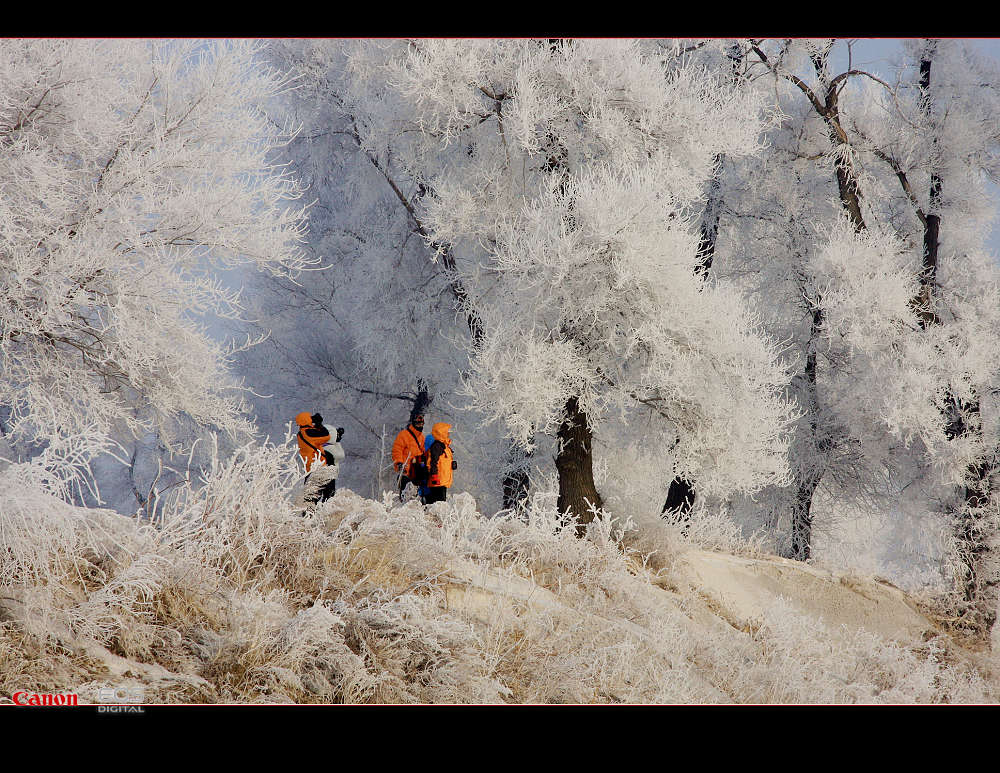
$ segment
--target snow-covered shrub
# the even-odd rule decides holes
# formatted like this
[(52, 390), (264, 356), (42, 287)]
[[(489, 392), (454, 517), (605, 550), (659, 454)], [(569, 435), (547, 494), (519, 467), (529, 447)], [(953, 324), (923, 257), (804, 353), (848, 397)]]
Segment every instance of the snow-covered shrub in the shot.
[[(675, 525), (656, 519), (642, 530), (613, 516), (591, 522), (582, 540), (573, 521), (558, 513), (553, 496), (538, 494), (525, 508), (486, 518), (466, 493), (434, 506), (365, 499), (344, 488), (308, 516), (297, 515), (290, 505), (289, 449), (262, 445), (216, 461), (198, 485), (183, 488), (157, 512), (154, 526), (105, 512), (118, 527), (80, 534), (117, 535), (112, 543), (96, 539), (65, 542), (82, 562), (50, 563), (44, 575), (23, 571), (0, 595), (20, 600), (0, 602), (10, 621), (0, 622), (1, 687), (61, 689), (79, 684), (83, 696), (96, 696), (93, 673), (102, 663), (119, 675), (130, 670), (151, 701), (480, 703), (943, 702), (991, 702), (1000, 692), (980, 667), (944, 639), (891, 643), (865, 631), (834, 628), (778, 599), (749, 622), (733, 619), (678, 573), (691, 543)], [(644, 550), (654, 542), (668, 557), (658, 562)], [(82, 519), (87, 512), (66, 506), (63, 519)]]

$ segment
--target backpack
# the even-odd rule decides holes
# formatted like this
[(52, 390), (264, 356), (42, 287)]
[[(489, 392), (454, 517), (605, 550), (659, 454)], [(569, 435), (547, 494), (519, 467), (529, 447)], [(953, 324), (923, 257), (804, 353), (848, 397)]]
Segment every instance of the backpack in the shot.
[[(416, 486), (421, 487), (426, 486), (429, 476), (426, 459), (426, 453), (423, 453), (413, 458), (410, 464), (410, 470), (411, 472), (410, 479)], [(420, 443), (410, 427), (408, 425), (407, 430), (419, 448)]]
[(412, 468), (413, 475), (411, 480), (419, 487), (423, 487), (427, 485), (429, 478), (429, 471), (425, 460), (423, 456), (414, 460)]

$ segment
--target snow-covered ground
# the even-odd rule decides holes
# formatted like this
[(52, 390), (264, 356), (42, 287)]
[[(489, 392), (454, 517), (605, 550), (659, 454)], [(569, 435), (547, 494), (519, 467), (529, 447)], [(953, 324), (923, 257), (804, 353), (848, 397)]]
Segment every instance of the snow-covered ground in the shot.
[[(0, 702), (19, 691), (77, 693), (82, 702), (96, 702), (101, 688), (138, 690), (146, 702), (400, 702), (715, 703), (996, 702), (1000, 696), (997, 661), (988, 646), (954, 640), (918, 601), (885, 581), (745, 551), (707, 550), (682, 536), (676, 527), (657, 519), (642, 524), (595, 521), (586, 540), (578, 540), (543, 496), (519, 516), (482, 517), (468, 493), (432, 506), (373, 501), (342, 489), (312, 517), (300, 517), (278, 493), (249, 501), (220, 496), (250, 469), (235, 464), (236, 474), (218, 477), (159, 530), (106, 511), (58, 510), (62, 531), (39, 572), (9, 573), (0, 593)], [(9, 529), (15, 513), (9, 506), (0, 513)]]

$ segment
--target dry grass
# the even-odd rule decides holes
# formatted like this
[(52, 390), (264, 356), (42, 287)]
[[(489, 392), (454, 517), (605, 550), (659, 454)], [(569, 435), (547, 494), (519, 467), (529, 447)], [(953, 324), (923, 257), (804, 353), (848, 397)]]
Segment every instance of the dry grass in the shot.
[[(862, 632), (834, 632), (778, 601), (757, 620), (741, 622), (671, 574), (686, 547), (670, 524), (649, 523), (634, 531), (613, 521), (597, 521), (583, 540), (544, 502), (519, 517), (483, 518), (468, 494), (429, 508), (370, 501), (344, 490), (307, 519), (292, 513), (272, 470), (273, 461), (264, 454), (219, 469), (203, 488), (180, 498), (164, 529), (118, 528), (114, 541), (65, 536), (78, 542), (38, 586), (25, 574), (19, 591), (25, 603), (6, 606), (8, 619), (0, 622), (0, 691), (89, 689), (130, 679), (145, 686), (149, 701), (348, 703), (521, 702), (990, 702), (1000, 695), (990, 660), (960, 655), (960, 645), (935, 638), (903, 647)], [(237, 495), (252, 480), (256, 499)], [(849, 582), (863, 592), (868, 581), (852, 577)]]

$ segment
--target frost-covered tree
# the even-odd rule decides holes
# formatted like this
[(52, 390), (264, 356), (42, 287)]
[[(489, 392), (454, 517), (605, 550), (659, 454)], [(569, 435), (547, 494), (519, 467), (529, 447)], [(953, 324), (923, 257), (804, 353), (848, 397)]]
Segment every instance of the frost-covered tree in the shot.
[(345, 102), (342, 92), (347, 44), (342, 41), (272, 41), (267, 54), (279, 67), (296, 71), (296, 88), (272, 106), (273, 115), (283, 114), (302, 129), (286, 151), (291, 164), (308, 186), (307, 197), (312, 202), (307, 248), (324, 267), (295, 279), (257, 275), (252, 302), (257, 334), (267, 334), (267, 341), (240, 354), (240, 369), (261, 396), (251, 397), (262, 429), (276, 437), (286, 431), (289, 418), (301, 410), (320, 410), (329, 421), (348, 427), (344, 445), (348, 455), (341, 483), (370, 494), (381, 460), (385, 487), (389, 487), (385, 453), (413, 409), (423, 408), (431, 422), (441, 419), (454, 424), (462, 468), (457, 485), (471, 492), (485, 509), (501, 503), (501, 486), (510, 468), (505, 447), (492, 430), (472, 431), (479, 420), (450, 398), (460, 386), (460, 373), (469, 367), (465, 344), (478, 333), (475, 315), (456, 314), (456, 299), (462, 293), (428, 243), (416, 206), (425, 192), (397, 165), (394, 145), (361, 145), (368, 114)]
[(917, 249), (919, 290), (910, 301), (917, 312), (924, 342), (934, 353), (925, 365), (925, 378), (933, 388), (927, 423), (938, 426), (938, 442), (928, 444), (934, 464), (932, 482), (952, 490), (942, 503), (951, 520), (959, 603), (964, 621), (987, 631), (995, 621), (1000, 570), (996, 549), (998, 527), (993, 489), (999, 436), (991, 394), (997, 389), (1000, 321), (997, 304), (1000, 275), (995, 260), (983, 253), (993, 211), (985, 181), (998, 177), (1000, 69), (961, 40), (906, 40), (898, 65), (898, 87), (871, 95), (869, 112), (860, 114), (852, 128), (861, 139), (858, 147), (874, 156), (882, 166), (884, 197), (896, 205), (885, 215)]
[(7, 40), (0, 48), (0, 152), (3, 158), (0, 205), (0, 411), (7, 441), (26, 457), (45, 447), (63, 447), (67, 438), (156, 438), (169, 450), (177, 450), (192, 434), (184, 427), (213, 428), (235, 436), (250, 430), (235, 381), (227, 371), (233, 346), (217, 341), (206, 328), (213, 318), (238, 315), (241, 295), (222, 280), (224, 270), (246, 267), (284, 275), (308, 264), (298, 247), (304, 227), (304, 212), (290, 203), (300, 194), (296, 182), (273, 158), (290, 134), (271, 123), (260, 106), (287, 84), (256, 59), (260, 46), (246, 42)]
[(592, 476), (592, 443), (595, 429), (647, 411), (662, 423), (651, 453), (673, 461), (665, 477), (682, 474), (710, 493), (755, 488), (784, 476), (784, 432), (790, 409), (775, 394), (785, 378), (772, 345), (756, 331), (756, 322), (736, 291), (705, 283), (696, 274), (702, 196), (718, 153), (736, 157), (755, 153), (764, 119), (756, 98), (700, 68), (684, 66), (675, 49), (624, 41), (422, 41), (405, 44), (365, 43), (351, 57), (350, 99), (367, 118), (362, 144), (376, 148), (392, 137), (398, 166), (428, 192), (415, 204), (428, 238), (449, 276), (463, 288), (462, 310), (479, 318), (482, 335), (473, 343), (465, 395), (488, 418), (502, 420), (512, 438), (528, 449), (539, 434), (556, 435), (560, 509), (586, 523), (602, 503)]
[(791, 375), (787, 390), (803, 412), (796, 426), (791, 451), (792, 485), (772, 489), (759, 500), (771, 525), (787, 517), (790, 529), (777, 540), (783, 553), (805, 560), (811, 556), (814, 499), (822, 487), (838, 496), (869, 503), (883, 495), (892, 453), (915, 429), (902, 419), (902, 407), (914, 392), (907, 377), (918, 356), (906, 348), (906, 334), (917, 329), (917, 318), (907, 303), (916, 287), (904, 240), (872, 210), (871, 201), (864, 196), (855, 137), (845, 128), (851, 109), (843, 103), (862, 84), (881, 82), (874, 76), (849, 65), (838, 73), (831, 64), (834, 41), (748, 41), (737, 44), (745, 51), (745, 87), (760, 91), (781, 113), (782, 121), (767, 133), (769, 153), (731, 165), (724, 193), (722, 247), (714, 268), (720, 281), (734, 281), (755, 295), (772, 336), (789, 343)]
[[(747, 160), (726, 179), (721, 236), (723, 259), (713, 266), (722, 277), (743, 284), (761, 300), (770, 333), (790, 342), (799, 362), (790, 388), (803, 410), (791, 456), (796, 484), (763, 497), (765, 509), (792, 514), (790, 554), (808, 558), (813, 500), (817, 493), (857, 499), (888, 512), (897, 506), (902, 486), (923, 480), (931, 510), (935, 507), (933, 487), (949, 482), (965, 487), (966, 499), (983, 506), (987, 475), (980, 474), (995, 445), (978, 430), (962, 431), (962, 426), (988, 426), (978, 416), (978, 395), (988, 395), (994, 375), (995, 265), (981, 250), (991, 213), (983, 176), (994, 174), (996, 125), (990, 107), (997, 78), (985, 63), (956, 41), (936, 72), (942, 80), (934, 103), (928, 45), (914, 40), (887, 79), (852, 64), (850, 42), (806, 41), (748, 41), (748, 84), (771, 94), (784, 119), (767, 137), (772, 153)], [(992, 539), (976, 527), (957, 537), (965, 556), (976, 554)], [(955, 221), (947, 250), (939, 236), (946, 211)], [(846, 68), (832, 65), (836, 47), (846, 48)]]
[[(799, 360), (789, 389), (804, 412), (796, 430), (792, 453), (793, 485), (777, 496), (777, 509), (789, 509), (791, 525), (787, 553), (795, 558), (808, 559), (811, 555), (813, 499), (823, 479), (831, 470), (864, 489), (869, 477), (856, 463), (860, 438), (848, 419), (837, 411), (835, 395), (825, 394), (827, 375), (849, 375), (842, 387), (850, 391), (856, 367), (870, 368), (866, 355), (878, 352), (878, 334), (868, 340), (875, 348), (834, 353), (830, 313), (850, 323), (853, 297), (872, 297), (871, 291), (852, 296), (851, 291), (872, 276), (878, 276), (884, 289), (905, 278), (893, 268), (892, 260), (883, 261), (868, 234), (853, 148), (845, 128), (841, 98), (845, 88), (862, 72), (850, 69), (834, 74), (829, 63), (834, 41), (750, 41), (745, 44), (752, 83), (771, 93), (785, 120), (770, 136), (774, 150), (766, 161), (745, 171), (747, 197), (741, 205), (744, 220), (745, 249), (752, 265), (780, 254), (778, 268), (762, 267), (755, 281), (763, 303), (770, 303), (771, 331), (792, 343)], [(879, 304), (867, 315), (891, 326), (910, 324), (880, 303), (889, 299), (878, 297)], [(858, 249), (877, 259), (869, 265), (843, 270)], [(856, 239), (837, 224), (841, 221), (848, 223), (857, 235)], [(830, 254), (839, 240), (846, 252)], [(897, 251), (893, 245), (883, 244), (888, 256)], [(784, 303), (774, 304), (772, 295), (784, 296)], [(833, 304), (848, 301), (847, 307), (837, 310)], [(761, 237), (770, 248), (761, 249)]]

